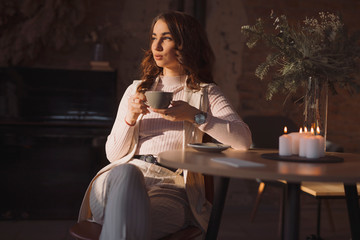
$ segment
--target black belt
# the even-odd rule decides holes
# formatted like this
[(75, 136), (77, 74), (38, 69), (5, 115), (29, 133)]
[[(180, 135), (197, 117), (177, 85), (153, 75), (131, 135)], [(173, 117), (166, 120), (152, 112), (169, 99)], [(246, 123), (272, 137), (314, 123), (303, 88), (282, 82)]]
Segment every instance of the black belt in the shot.
[(165, 168), (171, 171), (176, 172), (177, 169), (168, 167), (160, 164), (157, 160), (157, 158), (151, 154), (147, 154), (149, 155), (134, 155), (133, 157), (137, 159), (142, 160), (146, 162), (160, 166)]

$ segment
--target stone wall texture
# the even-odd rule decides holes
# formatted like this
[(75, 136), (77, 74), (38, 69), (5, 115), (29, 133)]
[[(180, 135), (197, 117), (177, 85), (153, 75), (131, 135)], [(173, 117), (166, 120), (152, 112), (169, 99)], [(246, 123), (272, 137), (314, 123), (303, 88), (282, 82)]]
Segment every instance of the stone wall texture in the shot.
[[(265, 101), (266, 83), (256, 78), (254, 74), (255, 69), (264, 59), (267, 53), (265, 48), (260, 47), (250, 50), (245, 46), (245, 38), (240, 32), (240, 26), (247, 24), (253, 24), (258, 17), (266, 18), (272, 9), (278, 14), (287, 14), (289, 21), (298, 21), (303, 19), (307, 16), (317, 16), (319, 11), (340, 12), (345, 23), (350, 31), (358, 30), (360, 19), (360, 1), (355, 0), (226, 0), (206, 0), (205, 23), (209, 38), (217, 58), (215, 73), (216, 80), (241, 116), (258, 115), (279, 115), (289, 117), (300, 127), (302, 122), (302, 107), (292, 103), (296, 96), (284, 104), (285, 96), (280, 94), (275, 96), (272, 101)], [(87, 17), (79, 28), (79, 40), (77, 45), (65, 52), (55, 52), (49, 49), (44, 51), (34, 62), (23, 64), (28, 66), (37, 67), (75, 69), (89, 69), (93, 53), (93, 45), (83, 42), (82, 37), (90, 26), (100, 25), (108, 21), (120, 28), (122, 33), (120, 51), (108, 50), (107, 59), (113, 68), (118, 70), (118, 93), (119, 99), (127, 85), (134, 79), (140, 78), (138, 68), (144, 51), (148, 46), (148, 32), (151, 19), (160, 12), (170, 9), (177, 10), (182, 6), (183, 10), (192, 14), (196, 0), (186, 0), (182, 1), (170, 0), (113, 0), (101, 1), (89, 0)], [(360, 115), (359, 111), (360, 95), (349, 96), (346, 92), (340, 92), (337, 96), (330, 95), (329, 100), (328, 125), (328, 139), (343, 147), (346, 152), (355, 152), (360, 153)]]

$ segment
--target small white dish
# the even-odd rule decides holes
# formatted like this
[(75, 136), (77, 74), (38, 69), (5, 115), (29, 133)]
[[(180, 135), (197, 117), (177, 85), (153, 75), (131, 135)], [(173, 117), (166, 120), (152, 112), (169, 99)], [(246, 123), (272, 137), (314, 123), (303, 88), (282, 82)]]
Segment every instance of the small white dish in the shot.
[(231, 147), (232, 146), (222, 144), (220, 143), (214, 143), (208, 142), (210, 143), (189, 143), (188, 146), (194, 148), (195, 150), (207, 152), (221, 152)]

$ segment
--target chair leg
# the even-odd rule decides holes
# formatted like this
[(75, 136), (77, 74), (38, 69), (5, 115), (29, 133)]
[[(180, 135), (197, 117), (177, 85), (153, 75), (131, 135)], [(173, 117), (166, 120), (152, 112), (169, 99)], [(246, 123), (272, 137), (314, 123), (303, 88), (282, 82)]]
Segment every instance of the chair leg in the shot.
[(321, 199), (318, 199), (317, 210), (317, 224), (316, 235), (317, 239), (321, 239), (320, 235), (321, 223)]
[[(321, 239), (320, 233), (321, 227), (321, 216), (322, 200), (320, 199), (318, 199), (317, 214), (317, 228), (316, 235), (317, 239)], [(328, 199), (324, 199), (326, 206), (329, 217), (330, 226), (333, 232), (335, 231), (335, 226), (333, 218), (330, 207)]]
[(278, 230), (278, 234), (280, 237), (280, 239), (283, 239), (283, 235), (284, 219), (284, 210), (285, 206), (286, 190), (286, 185), (282, 187), (282, 192), (280, 200), (280, 206), (279, 221)]
[(259, 204), (260, 204), (260, 201), (262, 197), (262, 195), (265, 189), (265, 184), (264, 182), (260, 182), (258, 189), (258, 191), (254, 207), (253, 208), (250, 219), (250, 222), (253, 222), (255, 218)]
[(329, 200), (327, 199), (325, 199), (325, 202), (329, 218), (329, 220), (330, 226), (332, 231), (334, 232), (336, 231), (335, 226), (335, 225), (332, 213), (330, 206)]

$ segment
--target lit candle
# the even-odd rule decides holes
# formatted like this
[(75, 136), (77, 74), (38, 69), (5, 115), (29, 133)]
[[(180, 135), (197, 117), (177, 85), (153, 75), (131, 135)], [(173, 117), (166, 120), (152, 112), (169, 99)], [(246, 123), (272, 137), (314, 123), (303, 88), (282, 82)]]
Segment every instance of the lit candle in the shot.
[(325, 156), (325, 142), (324, 137), (320, 135), (320, 129), (321, 128), (317, 127), (316, 132), (317, 133), (316, 137), (320, 142), (320, 153), (321, 157)]
[(300, 134), (299, 145), (299, 156), (302, 157), (306, 157), (307, 145), (307, 138), (312, 134), (308, 132), (306, 127), (304, 127), (304, 131), (303, 133), (301, 128), (300, 130)]
[(299, 153), (299, 149), (300, 139), (302, 132), (302, 127), (301, 129), (300, 127), (299, 132), (293, 132), (289, 134), (291, 136), (292, 146), (292, 154), (294, 155), (298, 155)]
[(317, 158), (321, 157), (321, 150), (320, 152), (321, 147), (321, 143), (320, 139), (315, 136), (311, 135), (313, 136), (309, 136), (306, 140), (306, 158)]
[(285, 133), (287, 133), (287, 128), (285, 125), (284, 130), (284, 134), (279, 137), (279, 155), (282, 156), (288, 156), (292, 155), (292, 145), (291, 136)]
[(302, 157), (306, 157), (307, 138), (308, 136), (306, 135), (304, 135), (300, 137), (299, 144), (299, 156)]

